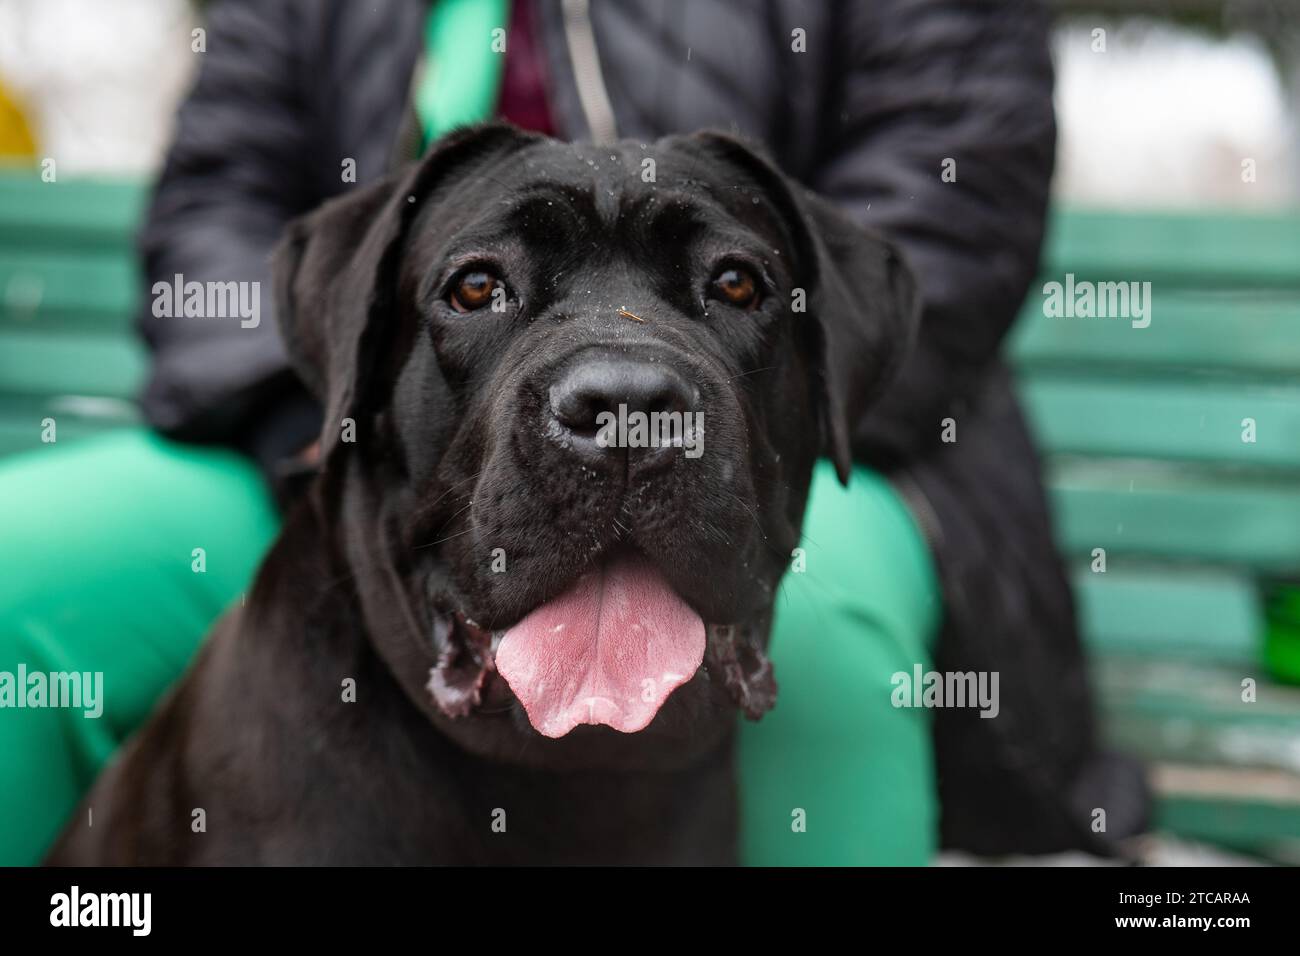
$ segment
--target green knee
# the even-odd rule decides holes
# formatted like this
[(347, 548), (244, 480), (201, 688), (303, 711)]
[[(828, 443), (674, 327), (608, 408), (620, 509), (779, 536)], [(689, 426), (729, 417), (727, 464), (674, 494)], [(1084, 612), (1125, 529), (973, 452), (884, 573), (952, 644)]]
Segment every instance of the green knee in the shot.
[(111, 753), (140, 724), (183, 670), (214, 618), (244, 589), (276, 527), (277, 517), (255, 467), (233, 452), (177, 445), (141, 429), (127, 429), (64, 447), (53, 445), (0, 461), (0, 526), (5, 527), (6, 547), (0, 555), (0, 672), (99, 675), (102, 696), (96, 717), (79, 708), (0, 708), (0, 817), (17, 823), (0, 829), (0, 864), (35, 863)]
[(770, 650), (779, 687), (776, 708), (757, 723), (744, 722), (740, 736), (743, 859), (753, 865), (927, 864), (936, 849), (937, 813), (929, 719), (926, 711), (893, 707), (893, 674), (929, 664), (931, 643), (940, 613), (939, 589), (928, 549), (903, 501), (887, 481), (865, 468), (856, 468), (848, 489), (840, 487), (829, 464), (822, 462), (815, 473), (801, 546), (781, 587)]

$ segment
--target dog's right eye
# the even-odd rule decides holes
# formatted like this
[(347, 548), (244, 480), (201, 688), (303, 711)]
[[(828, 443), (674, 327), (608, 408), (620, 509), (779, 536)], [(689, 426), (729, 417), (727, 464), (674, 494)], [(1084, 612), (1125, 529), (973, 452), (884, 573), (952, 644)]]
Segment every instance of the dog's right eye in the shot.
[(452, 282), (448, 298), (449, 303), (458, 313), (465, 313), (483, 308), (491, 302), (497, 287), (503, 287), (499, 278), (492, 273), (482, 269), (474, 269), (463, 273)]

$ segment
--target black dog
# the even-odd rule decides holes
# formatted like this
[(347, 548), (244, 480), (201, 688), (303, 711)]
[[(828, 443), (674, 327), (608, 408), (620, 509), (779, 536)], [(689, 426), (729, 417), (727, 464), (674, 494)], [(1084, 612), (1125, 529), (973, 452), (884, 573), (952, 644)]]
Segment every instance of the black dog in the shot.
[[(850, 427), (901, 357), (918, 311), (911, 278), (892, 248), (790, 183), (737, 139), (708, 133), (610, 147), (572, 146), (493, 124), (452, 134), (410, 171), (350, 195), (293, 224), (277, 253), (278, 316), (296, 369), (326, 407), (320, 472), (261, 567), (246, 603), (220, 621), (185, 678), (92, 789), (93, 828), (83, 808), (50, 857), (53, 863), (733, 862), (737, 809), (731, 751), (737, 708), (755, 718), (773, 705), (776, 686), (764, 652), (775, 591), (798, 540), (813, 461), (824, 452), (847, 479)], [(636, 416), (686, 424), (656, 443), (632, 441)]]

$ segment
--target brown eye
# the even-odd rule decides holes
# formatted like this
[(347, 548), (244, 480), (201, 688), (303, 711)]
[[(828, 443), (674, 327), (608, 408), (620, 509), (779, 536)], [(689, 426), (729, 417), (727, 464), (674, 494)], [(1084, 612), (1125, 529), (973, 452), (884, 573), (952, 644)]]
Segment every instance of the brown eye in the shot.
[(479, 309), (489, 304), (493, 297), (493, 293), (500, 283), (496, 276), (484, 270), (473, 270), (463, 274), (455, 281), (449, 296), (449, 303), (457, 312), (464, 313)]
[(713, 287), (720, 299), (739, 308), (752, 309), (758, 302), (757, 283), (752, 273), (745, 269), (736, 267), (728, 267), (721, 271), (713, 282)]

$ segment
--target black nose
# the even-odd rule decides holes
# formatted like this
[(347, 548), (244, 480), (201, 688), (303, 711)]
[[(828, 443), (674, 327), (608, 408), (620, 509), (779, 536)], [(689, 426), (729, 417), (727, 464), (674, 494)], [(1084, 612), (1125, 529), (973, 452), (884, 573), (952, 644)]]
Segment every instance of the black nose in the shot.
[[(613, 458), (625, 446), (609, 440), (618, 435), (609, 427), (611, 422), (625, 421), (636, 412), (652, 417), (658, 413), (677, 413), (676, 421), (690, 428), (686, 417), (698, 404), (698, 392), (667, 362), (609, 356), (595, 356), (572, 364), (560, 374), (549, 390), (551, 412), (573, 450), (586, 458)], [(672, 447), (629, 447), (629, 456), (647, 461), (660, 459), (672, 453)]]

